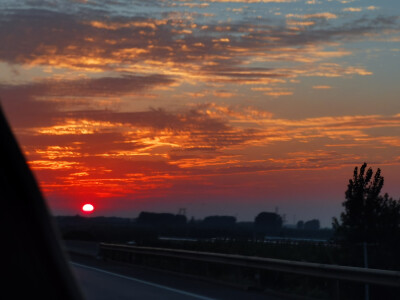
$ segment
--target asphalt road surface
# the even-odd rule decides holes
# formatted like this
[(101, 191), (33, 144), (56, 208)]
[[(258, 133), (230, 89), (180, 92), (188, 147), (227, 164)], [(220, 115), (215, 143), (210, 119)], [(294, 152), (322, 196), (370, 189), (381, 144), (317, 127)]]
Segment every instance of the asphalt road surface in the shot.
[(173, 299), (180, 300), (193, 299), (210, 300), (211, 298), (199, 295), (185, 291), (134, 278), (103, 270), (82, 265), (73, 264), (82, 287), (82, 289), (88, 300), (93, 299), (101, 300), (112, 299)]
[(71, 263), (74, 272), (83, 292), (87, 300), (130, 300), (134, 299), (169, 300), (205, 300), (218, 299), (222, 300), (226, 299), (233, 300), (239, 299), (252, 300), (283, 300), (283, 298), (261, 292), (251, 291), (247, 291), (242, 289), (193, 279), (166, 273), (138, 268), (127, 267), (115, 265), (109, 265), (99, 262), (85, 261), (85, 259), (74, 259)]

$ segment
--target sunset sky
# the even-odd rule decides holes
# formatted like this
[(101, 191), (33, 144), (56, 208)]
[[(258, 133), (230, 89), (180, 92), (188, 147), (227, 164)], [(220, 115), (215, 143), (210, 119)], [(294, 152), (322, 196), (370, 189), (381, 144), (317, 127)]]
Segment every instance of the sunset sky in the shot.
[(177, 213), (180, 208), (186, 208), (187, 216), (199, 218), (209, 215), (234, 215), (240, 220), (252, 220), (260, 211), (276, 211), (286, 215), (287, 224), (318, 217), (324, 226), (330, 226), (331, 217), (340, 215), (347, 183), (355, 167), (367, 162), (374, 170), (380, 167), (385, 178), (384, 191), (398, 200), (400, 192), (400, 0), (180, 0), (122, 0), (20, 1), (2, 0), (0, 6), (0, 94), (2, 105), (25, 154), (40, 184), (53, 215), (79, 215), (81, 205), (88, 201), (96, 206), (95, 215), (134, 217), (142, 210)]

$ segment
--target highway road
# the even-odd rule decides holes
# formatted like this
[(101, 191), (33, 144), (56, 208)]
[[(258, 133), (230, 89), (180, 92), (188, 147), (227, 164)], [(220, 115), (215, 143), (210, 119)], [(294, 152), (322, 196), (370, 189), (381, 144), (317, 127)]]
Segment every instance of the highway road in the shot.
[(241, 299), (250, 300), (283, 300), (283, 298), (266, 294), (261, 292), (247, 291), (242, 289), (188, 278), (171, 274), (138, 268), (138, 269), (115, 265), (108, 265), (101, 262), (94, 263), (80, 259), (75, 260), (71, 264), (76, 277), (87, 300), (130, 300), (134, 299), (169, 300), (208, 300), (215, 299), (226, 300), (237, 300)]
[(82, 289), (88, 300), (125, 299), (165, 299), (188, 300), (190, 299), (211, 300), (212, 298), (169, 287), (127, 276), (99, 269), (78, 264), (73, 264), (75, 268), (80, 284), (81, 283)]

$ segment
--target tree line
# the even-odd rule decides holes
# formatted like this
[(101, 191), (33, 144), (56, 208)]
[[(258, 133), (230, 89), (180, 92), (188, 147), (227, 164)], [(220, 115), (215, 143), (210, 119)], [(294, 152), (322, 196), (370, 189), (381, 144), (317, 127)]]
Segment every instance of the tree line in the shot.
[(345, 200), (342, 204), (344, 209), (339, 218), (333, 218), (333, 230), (320, 230), (320, 223), (318, 219), (297, 222), (296, 230), (283, 227), (283, 217), (274, 212), (261, 212), (255, 217), (253, 222), (238, 222), (234, 216), (222, 216), (218, 215), (208, 216), (201, 220), (197, 220), (192, 217), (189, 221), (185, 215), (166, 213), (141, 212), (136, 219), (112, 217), (95, 217), (91, 218), (78, 216), (58, 216), (56, 219), (64, 236), (72, 237), (81, 231), (82, 238), (100, 239), (102, 238), (113, 239), (121, 241), (122, 237), (130, 239), (129, 236), (146, 235), (153, 237), (159, 235), (189, 236), (196, 237), (262, 238), (266, 235), (279, 236), (300, 236), (332, 238), (333, 242), (352, 244), (363, 243), (385, 245), (400, 245), (400, 200), (395, 200), (387, 194), (380, 195), (384, 184), (384, 179), (379, 168), (375, 173), (365, 162), (360, 168), (356, 167), (345, 191)]
[(320, 238), (327, 239), (333, 234), (331, 229), (320, 230), (319, 220), (314, 219), (304, 222), (296, 228), (285, 228), (283, 225), (283, 217), (274, 212), (261, 212), (255, 217), (253, 222), (238, 222), (235, 216), (219, 215), (214, 215), (208, 216), (203, 219), (187, 219), (186, 215), (167, 213), (159, 213), (142, 211), (136, 218), (102, 217), (64, 216), (59, 216), (55, 217), (64, 238), (69, 239), (101, 240), (105, 241), (122, 242), (136, 239), (141, 241), (155, 239), (160, 236), (166, 236), (196, 238), (200, 238), (239, 239), (243, 240), (254, 239), (263, 239), (267, 236), (276, 237), (291, 237)]

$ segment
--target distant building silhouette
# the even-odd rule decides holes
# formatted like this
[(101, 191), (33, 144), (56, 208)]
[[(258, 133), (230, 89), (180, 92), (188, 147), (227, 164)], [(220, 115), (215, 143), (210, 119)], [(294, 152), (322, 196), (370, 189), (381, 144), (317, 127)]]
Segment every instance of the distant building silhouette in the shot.
[(136, 222), (140, 225), (153, 226), (168, 226), (166, 227), (182, 226), (186, 225), (187, 221), (187, 220), (186, 216), (182, 215), (176, 215), (169, 213), (159, 213), (145, 212), (141, 212), (138, 217)]
[(282, 217), (276, 213), (272, 212), (260, 212), (255, 218), (254, 224), (257, 231), (268, 232), (275, 232), (279, 231), (282, 227), (283, 223)]
[(304, 229), (307, 230), (319, 230), (320, 228), (320, 221), (317, 219), (311, 219), (313, 220), (306, 221), (304, 224)]

